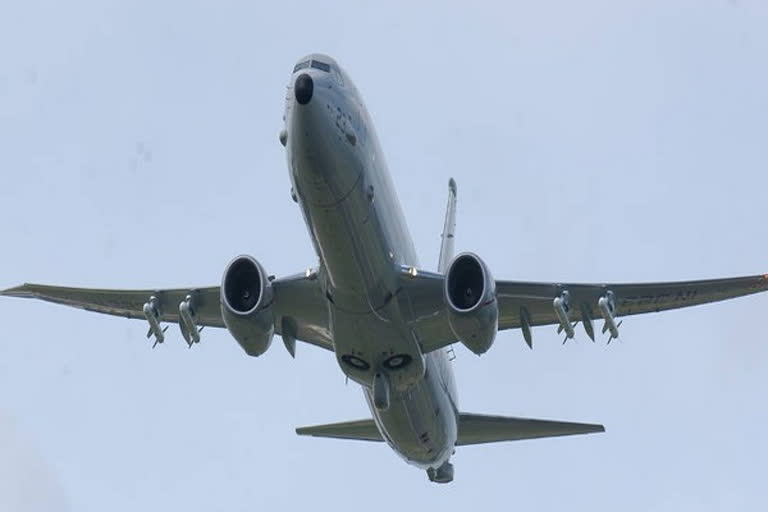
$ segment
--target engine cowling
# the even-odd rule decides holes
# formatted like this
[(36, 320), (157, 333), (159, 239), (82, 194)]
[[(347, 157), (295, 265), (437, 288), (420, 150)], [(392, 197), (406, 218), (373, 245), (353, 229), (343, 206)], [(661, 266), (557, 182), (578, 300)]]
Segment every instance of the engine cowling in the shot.
[(224, 273), (220, 290), (220, 301), (223, 320), (229, 332), (241, 346), (247, 354), (255, 357), (264, 353), (270, 346), (274, 333), (274, 323), (272, 307), (273, 289), (264, 269), (252, 256), (242, 255), (233, 259), (227, 266)]
[(498, 304), (495, 291), (495, 281), (486, 265), (477, 255), (470, 253), (463, 253), (456, 256), (450, 264), (446, 273), (444, 292), (444, 298), (448, 311), (449, 324), (454, 334), (469, 350), (478, 355), (485, 353), (493, 344), (498, 328)]

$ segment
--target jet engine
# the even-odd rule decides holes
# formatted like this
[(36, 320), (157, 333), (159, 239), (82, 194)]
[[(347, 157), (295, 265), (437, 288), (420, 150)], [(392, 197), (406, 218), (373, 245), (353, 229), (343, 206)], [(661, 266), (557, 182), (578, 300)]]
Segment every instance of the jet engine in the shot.
[(498, 327), (498, 305), (495, 292), (495, 282), (487, 266), (476, 254), (464, 253), (456, 256), (449, 265), (445, 278), (444, 297), (448, 310), (449, 324), (455, 336), (468, 348), (477, 355), (485, 353), (494, 342)]
[(224, 273), (220, 290), (220, 300), (222, 317), (227, 329), (248, 355), (256, 357), (264, 353), (270, 346), (274, 333), (274, 323), (272, 307), (273, 289), (263, 268), (252, 256), (242, 255), (233, 259), (228, 265)]

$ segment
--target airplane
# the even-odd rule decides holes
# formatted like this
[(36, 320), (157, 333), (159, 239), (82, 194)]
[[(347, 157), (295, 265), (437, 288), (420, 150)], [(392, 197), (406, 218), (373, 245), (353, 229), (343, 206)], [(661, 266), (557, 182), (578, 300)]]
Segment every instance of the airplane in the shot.
[(499, 330), (520, 329), (525, 343), (533, 349), (532, 327), (554, 325), (564, 336), (564, 343), (573, 338), (579, 321), (590, 339), (595, 340), (594, 320), (601, 321), (609, 342), (619, 337), (620, 317), (693, 306), (768, 291), (768, 275), (696, 281), (623, 284), (587, 284), (495, 280), (485, 262), (471, 251), (454, 255), (457, 185), (451, 178), (436, 273), (420, 266), (370, 115), (349, 75), (329, 55), (311, 54), (296, 62), (287, 88), (280, 142), (285, 148), (293, 198), (300, 208), (318, 259), (318, 265), (301, 273), (276, 279), (251, 255), (238, 255), (227, 264), (219, 287), (141, 290), (90, 289), (26, 284), (0, 292), (4, 296), (34, 298), (91, 311), (146, 321), (155, 346), (165, 341), (166, 323), (176, 323), (189, 347), (200, 342), (203, 327), (225, 327), (249, 356), (261, 356), (278, 334), (293, 358), (298, 340), (332, 352), (342, 372), (361, 387), (372, 418), (296, 428), (299, 435), (386, 443), (407, 462), (426, 471), (429, 481), (446, 484), (455, 478), (451, 458), (457, 446), (603, 432), (604, 425), (466, 413), (460, 409), (452, 365), (452, 344), (459, 342), (477, 356), (490, 350)]

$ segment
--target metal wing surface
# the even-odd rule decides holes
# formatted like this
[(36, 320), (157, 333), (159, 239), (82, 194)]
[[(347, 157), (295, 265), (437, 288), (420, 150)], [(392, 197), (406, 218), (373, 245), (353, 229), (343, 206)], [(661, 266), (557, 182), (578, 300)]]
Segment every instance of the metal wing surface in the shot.
[(616, 315), (620, 317), (676, 309), (719, 301), (761, 292), (768, 290), (768, 276), (757, 275), (743, 277), (690, 281), (649, 283), (603, 284), (587, 284), (543, 283), (512, 281), (497, 281), (497, 296), (500, 308), (499, 329), (521, 328), (521, 310), (526, 307), (532, 326), (558, 324), (558, 320), (553, 307), (553, 300), (563, 291), (569, 291), (571, 304), (571, 321), (602, 318), (598, 310), (598, 300), (610, 290), (615, 295)]
[[(603, 318), (598, 305), (601, 298), (612, 292), (615, 305), (614, 315), (619, 318), (626, 316), (676, 309), (720, 301), (761, 292), (768, 290), (768, 274), (732, 278), (673, 282), (607, 284), (590, 284), (511, 281), (496, 280), (496, 290), (499, 309), (499, 330), (522, 328), (527, 320), (528, 326), (555, 325), (561, 324), (552, 302), (565, 291), (569, 293), (570, 305), (569, 318), (571, 322), (582, 322), (586, 319), (595, 320)], [(420, 341), (425, 352), (436, 350), (457, 341), (448, 324), (447, 314), (443, 299), (443, 289), (444, 277), (439, 274), (420, 271), (416, 277), (404, 273), (402, 290), (407, 292), (407, 299), (401, 299), (402, 306), (411, 314), (411, 327)]]
[[(26, 284), (0, 292), (0, 295), (37, 299), (100, 313), (136, 319), (145, 319), (143, 308), (152, 296), (156, 297), (159, 321), (178, 324), (180, 320), (179, 305), (190, 295), (193, 299), (197, 327), (224, 327), (220, 309), (220, 295), (218, 286), (198, 288), (184, 288), (157, 290), (147, 289), (141, 290), (98, 289), (65, 287), (36, 284)], [(283, 325), (291, 325), (297, 339), (333, 351), (333, 344), (329, 326), (327, 305), (316, 280), (302, 274), (272, 281), (274, 292), (273, 308), (276, 334), (282, 334)]]
[(515, 417), (509, 417), (461, 413), (459, 418), (457, 446), (469, 445), (542, 438), (598, 433), (605, 432), (604, 425), (578, 423)]

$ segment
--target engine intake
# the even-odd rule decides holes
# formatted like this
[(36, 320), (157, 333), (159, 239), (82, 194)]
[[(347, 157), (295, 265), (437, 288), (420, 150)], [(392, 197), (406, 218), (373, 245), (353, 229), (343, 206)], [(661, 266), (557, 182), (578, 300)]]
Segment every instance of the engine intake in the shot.
[(470, 253), (463, 253), (456, 256), (450, 264), (446, 273), (444, 295), (444, 299), (448, 308), (449, 324), (455, 336), (474, 353), (479, 355), (487, 351), (493, 343), (498, 329), (498, 305), (495, 292), (495, 281), (486, 265), (477, 255)]
[(256, 261), (247, 256), (241, 256), (232, 261), (224, 276), (223, 290), (226, 303), (229, 308), (238, 313), (246, 314), (255, 309), (262, 295), (263, 278), (261, 269)]
[(274, 334), (274, 321), (272, 309), (273, 289), (262, 266), (252, 256), (242, 255), (233, 259), (226, 268), (222, 280), (220, 295), (222, 317), (229, 332), (247, 353), (252, 356), (259, 356), (269, 348)]
[(482, 262), (478, 258), (467, 253), (456, 258), (449, 268), (447, 287), (447, 291), (451, 306), (458, 311), (468, 311), (475, 307), (481, 301), (485, 287), (485, 275)]

